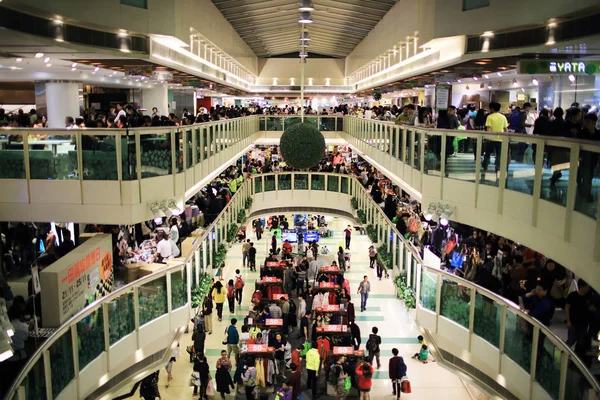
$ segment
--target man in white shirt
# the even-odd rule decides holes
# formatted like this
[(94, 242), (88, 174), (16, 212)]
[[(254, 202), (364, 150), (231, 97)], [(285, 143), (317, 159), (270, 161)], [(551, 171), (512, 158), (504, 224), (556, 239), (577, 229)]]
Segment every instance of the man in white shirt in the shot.
[(154, 256), (157, 257), (159, 262), (165, 263), (167, 259), (169, 259), (172, 255), (172, 250), (171, 245), (165, 233), (160, 230), (157, 234), (157, 251)]
[(536, 120), (538, 116), (537, 115), (533, 110), (533, 109), (530, 103), (526, 103), (524, 104), (525, 116), (525, 125), (524, 123), (526, 133), (530, 135), (534, 134), (533, 133), (533, 128)]
[(170, 226), (170, 237), (177, 245), (179, 242), (179, 229), (178, 229), (176, 217), (172, 217), (169, 222)]
[(127, 117), (126, 112), (123, 106), (123, 104), (119, 103), (116, 104), (117, 114), (115, 118), (115, 121), (119, 121), (120, 117), (122, 116)]
[(170, 239), (169, 241), (171, 248), (172, 258), (176, 258), (180, 256), (181, 253), (177, 245), (173, 239)]

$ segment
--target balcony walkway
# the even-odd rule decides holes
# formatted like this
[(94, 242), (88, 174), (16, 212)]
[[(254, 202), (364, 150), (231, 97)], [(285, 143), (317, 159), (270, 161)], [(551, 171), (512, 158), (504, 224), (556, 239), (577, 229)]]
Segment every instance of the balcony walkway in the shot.
[[(467, 385), (457, 376), (435, 363), (423, 364), (409, 358), (418, 348), (416, 337), (419, 333), (417, 326), (395, 295), (395, 290), (392, 279), (377, 281), (375, 271), (369, 268), (367, 249), (370, 244), (367, 236), (353, 235), (351, 246), (352, 269), (345, 274), (355, 292), (363, 274), (369, 275), (372, 286), (372, 294), (369, 299), (366, 313), (360, 313), (360, 298), (355, 293), (351, 296), (357, 309), (356, 321), (361, 330), (362, 341), (361, 349), (363, 349), (372, 327), (377, 326), (383, 341), (381, 348), (381, 369), (375, 372), (373, 386), (371, 393), (372, 398), (383, 396), (392, 398), (391, 386), (388, 377), (388, 361), (391, 356), (391, 349), (395, 347), (399, 349), (407, 364), (413, 392), (410, 396), (411, 400), (442, 398), (454, 400), (488, 399), (475, 388)], [(173, 379), (168, 388), (165, 388), (167, 373), (161, 369), (159, 386), (162, 399), (171, 400), (191, 397), (193, 388), (189, 386), (189, 378), (192, 372), (192, 366), (189, 362), (185, 347), (191, 344), (191, 332), (182, 338), (180, 355), (173, 367)], [(216, 361), (224, 347), (221, 343), (224, 331), (232, 316), (225, 303), (223, 322), (218, 322), (215, 311), (213, 315), (213, 334), (206, 337), (206, 351), (211, 373), (214, 378)], [(247, 282), (241, 307), (236, 306), (235, 318), (242, 320), (246, 315), (251, 296), (254, 280), (258, 278), (259, 272), (249, 272), (246, 268), (243, 272)], [(344, 227), (348, 224), (344, 220), (337, 218), (333, 221), (334, 238), (322, 239), (320, 244), (328, 247), (334, 253), (322, 258), (330, 261), (335, 259), (335, 250), (342, 239)], [(235, 244), (228, 253), (224, 275), (226, 282), (233, 277), (236, 268), (241, 266), (241, 244)], [(257, 264), (265, 258), (270, 236), (264, 235), (261, 241), (255, 242), (258, 251)], [(325, 381), (321, 380), (318, 393), (323, 393)], [(304, 390), (303, 398), (310, 398), (310, 390)], [(238, 394), (239, 398), (246, 398), (243, 392)]]

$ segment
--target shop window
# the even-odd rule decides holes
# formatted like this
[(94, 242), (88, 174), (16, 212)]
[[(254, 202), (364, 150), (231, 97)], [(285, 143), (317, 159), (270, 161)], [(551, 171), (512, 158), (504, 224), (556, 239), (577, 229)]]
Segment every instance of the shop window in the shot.
[(463, 0), (463, 11), (467, 11), (475, 9), (484, 7), (488, 7), (490, 4), (490, 0)]
[(120, 0), (120, 3), (126, 5), (139, 8), (147, 9), (147, 0)]

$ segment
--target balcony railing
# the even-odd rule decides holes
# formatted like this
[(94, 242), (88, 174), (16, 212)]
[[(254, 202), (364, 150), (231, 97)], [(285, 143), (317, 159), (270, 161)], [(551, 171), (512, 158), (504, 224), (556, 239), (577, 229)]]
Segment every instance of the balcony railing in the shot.
[[(343, 138), (416, 198), (422, 201), (424, 209), (431, 202), (443, 202), (456, 207), (452, 219), (513, 239), (545, 254), (561, 263), (595, 287), (600, 287), (600, 276), (595, 268), (581, 268), (585, 266), (600, 266), (600, 222), (599, 216), (600, 178), (600, 146), (597, 142), (523, 134), (476, 131), (425, 129), (397, 125), (387, 122), (345, 116)], [(551, 179), (555, 171), (562, 176), (553, 186)]]
[(191, 285), (200, 285), (205, 274), (211, 274), (218, 247), (228, 241), (227, 235), (232, 226), (237, 224), (238, 213), (245, 208), (246, 200), (250, 192), (250, 183), (244, 182), (227, 205), (215, 220), (195, 242), (193, 249), (183, 262), (172, 266), (166, 266), (164, 270), (141, 278), (130, 283), (91, 304), (66, 322), (35, 352), (16, 379), (7, 395), (7, 399), (28, 399), (85, 398), (120, 372), (156, 352), (169, 347), (171, 343), (165, 343), (165, 347), (157, 347), (156, 340), (162, 337), (174, 335), (177, 331), (188, 325), (191, 313)]
[[(97, 388), (99, 378), (112, 370), (110, 360), (130, 343), (135, 351), (149, 342), (164, 319), (169, 318), (170, 333), (189, 322), (191, 283), (199, 284), (204, 274), (210, 274), (216, 249), (227, 240), (227, 232), (237, 223), (238, 213), (245, 209), (247, 197), (252, 197), (255, 203), (262, 200), (264, 208), (276, 207), (283, 201), (286, 205), (302, 205), (308, 208), (323, 205), (339, 210), (350, 209), (350, 205), (339, 203), (355, 197), (369, 224), (376, 228), (378, 241), (391, 254), (393, 275), (406, 274), (408, 286), (416, 293), (418, 323), (433, 335), (439, 348), (479, 367), (487, 382), (494, 381), (514, 395), (523, 399), (551, 398), (559, 400), (570, 399), (600, 399), (600, 387), (578, 357), (546, 327), (520, 310), (512, 303), (468, 281), (425, 265), (418, 250), (401, 235), (368, 193), (352, 175), (303, 172), (285, 172), (273, 174), (256, 175), (243, 184), (222, 212), (199, 239), (185, 262), (133, 282), (90, 305), (68, 321), (35, 353), (16, 380), (7, 399), (54, 399), (74, 383), (80, 388), (70, 398), (82, 398), (89, 394), (81, 392), (88, 377)], [(103, 322), (90, 330), (79, 329), (92, 318)]]
[[(297, 115), (261, 115), (259, 118), (259, 131), (285, 131), (286, 128), (296, 124), (301, 123), (301, 117)], [(325, 131), (338, 132), (343, 131), (343, 124), (344, 118), (341, 116), (325, 116), (307, 115), (304, 119), (305, 123), (311, 124), (316, 127), (321, 131)]]

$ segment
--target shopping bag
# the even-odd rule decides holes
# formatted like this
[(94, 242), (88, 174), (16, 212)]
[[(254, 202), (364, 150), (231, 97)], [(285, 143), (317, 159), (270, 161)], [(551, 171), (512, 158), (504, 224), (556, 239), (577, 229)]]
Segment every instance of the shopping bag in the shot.
[(206, 390), (206, 395), (209, 397), (213, 397), (215, 396), (215, 392), (213, 380), (211, 378), (208, 382), (208, 384)]
[(191, 375), (190, 382), (190, 386), (200, 386), (200, 377), (199, 372), (195, 371), (193, 371)]
[(345, 387), (345, 390), (347, 394), (351, 389), (352, 385), (350, 376), (347, 376), (344, 383)]
[(409, 380), (406, 380), (402, 381), (401, 391), (404, 393), (410, 394), (411, 392), (411, 385)]

